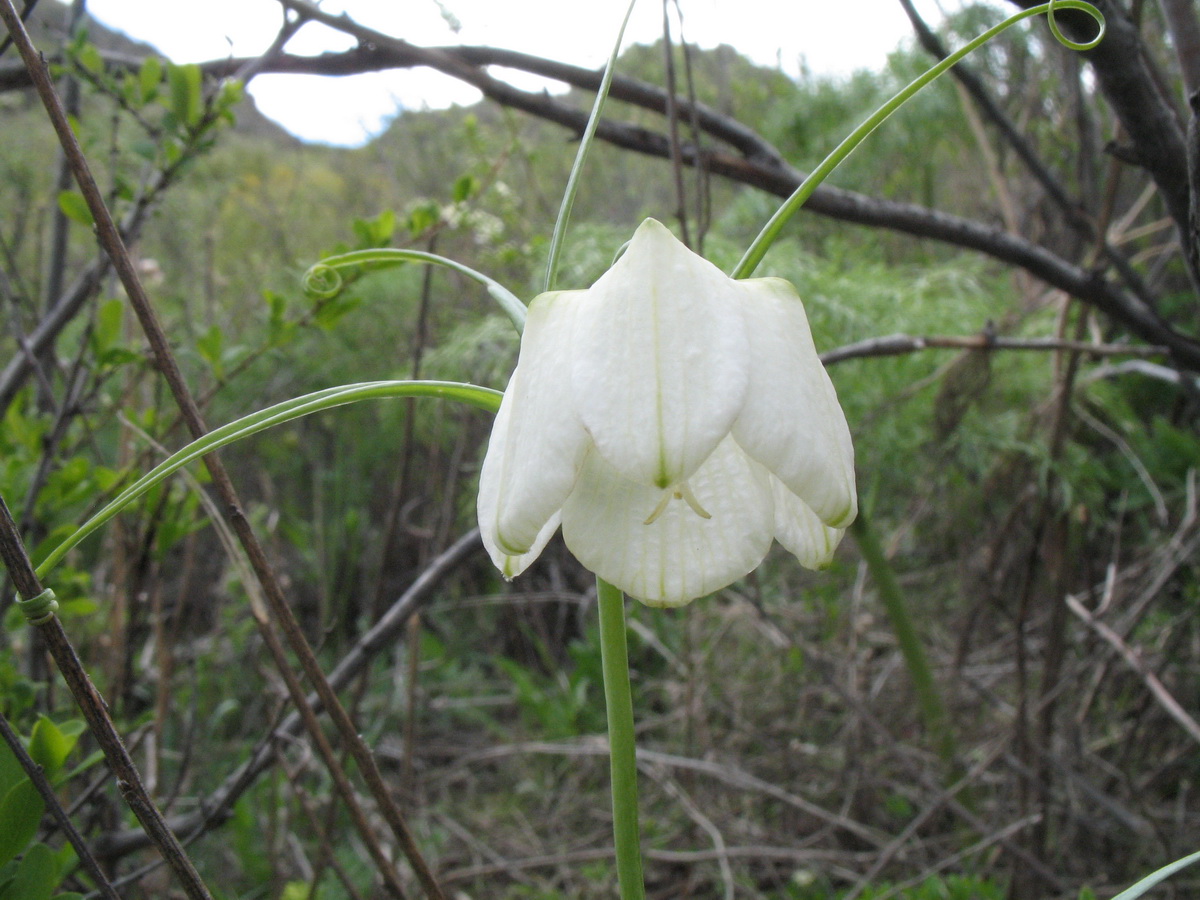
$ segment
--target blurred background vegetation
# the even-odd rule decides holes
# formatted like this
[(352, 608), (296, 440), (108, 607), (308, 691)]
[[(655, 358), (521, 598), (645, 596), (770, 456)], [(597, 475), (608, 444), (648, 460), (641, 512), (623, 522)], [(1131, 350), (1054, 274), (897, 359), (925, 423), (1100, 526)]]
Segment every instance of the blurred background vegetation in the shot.
[[(855, 435), (863, 508), (896, 573), (949, 715), (954, 750), (946, 757), (925, 729), (890, 620), (852, 539), (829, 571), (810, 574), (777, 547), (761, 570), (719, 595), (673, 613), (630, 607), (649, 893), (656, 897), (950, 899), (1102, 896), (1193, 848), (1200, 833), (1200, 733), (1190, 715), (1200, 698), (1196, 373), (1133, 341), (1120, 326), (1019, 270), (935, 241), (801, 214), (759, 269), (796, 283), (822, 352), (897, 333), (981, 339), (967, 346), (848, 358), (829, 368)], [(493, 104), (404, 114), (358, 150), (302, 145), (258, 115), (248, 100), (95, 26), (65, 34), (45, 2), (33, 36), (78, 89), (77, 129), (209, 423), (219, 424), (300, 393), (347, 382), (419, 376), (505, 387), (517, 336), (480, 287), (447, 271), (410, 267), (358, 273), (334, 299), (306, 297), (300, 275), (325, 254), (358, 247), (409, 246), (456, 258), (532, 298), (576, 142), (562, 127)], [(506, 585), (479, 552), (467, 552), (440, 578), (410, 628), (392, 635), (342, 693), (451, 897), (554, 899), (613, 897), (602, 694), (592, 581), (562, 548), (554, 545), (528, 575)], [(289, 703), (251, 618), (246, 585), (224, 551), (192, 483), (176, 478), (78, 549), (50, 577), (66, 627), (165, 812), (195, 825), (189, 849), (216, 897), (327, 898), (386, 896), (303, 733), (271, 738)], [(59, 148), (32, 91), (0, 92), (0, 293), (6, 306), (0, 363), (10, 365), (55, 303), (90, 278), (68, 323), (25, 376), (0, 381), (0, 486), (35, 560), (185, 436), (118, 283), (100, 263), (86, 214), (60, 175)], [(311, 417), (233, 446), (223, 455), (321, 662), (331, 671), (416, 578), (473, 526), (474, 488), (489, 418), (449, 404), (393, 401), (360, 404)], [(1137, 169), (1097, 149), (1121, 130), (1087, 72), (1036, 23), (983, 50), (971, 63), (1071, 195), (1108, 204), (1112, 235), (1181, 331), (1196, 333), (1197, 299), (1161, 204)], [(1081, 260), (1088, 254), (954, 82), (945, 78), (905, 107), (834, 175), (836, 185), (996, 225)], [(0, 644), (0, 712), (24, 736), (41, 730), (60, 796), (114, 878), (125, 897), (175, 896), (145, 847), (35, 635), (8, 602)], [(877, 71), (795, 81), (724, 48), (674, 53), (698, 100), (754, 129), (798, 169), (807, 170), (872, 109), (930, 63), (924, 51), (907, 42)], [(566, 287), (589, 285), (645, 215), (673, 222), (681, 209), (670, 164), (601, 143), (588, 163), (559, 280)], [(690, 221), (707, 257), (728, 270), (779, 202), (774, 196), (688, 171), (689, 190), (702, 183), (706, 217)], [(0, 891), (25, 860), (54, 856), (52, 890), (88, 890), (59, 834), (24, 805), (0, 816), (0, 833), (31, 814), (34, 828), (0, 841)], [(1146, 45), (1172, 98), (1184, 95), (1155, 4), (1144, 4)], [(995, 335), (1016, 340), (1064, 338), (1130, 346), (1130, 355), (991, 347)], [(620, 74), (662, 85), (662, 45), (624, 51)], [(949, 21), (942, 36), (955, 43), (999, 19), (982, 6)], [(212, 798), (254, 753), (268, 761), (218, 810)], [(624, 121), (661, 128), (660, 117), (612, 104)], [(22, 779), (4, 758), (0, 799)]]

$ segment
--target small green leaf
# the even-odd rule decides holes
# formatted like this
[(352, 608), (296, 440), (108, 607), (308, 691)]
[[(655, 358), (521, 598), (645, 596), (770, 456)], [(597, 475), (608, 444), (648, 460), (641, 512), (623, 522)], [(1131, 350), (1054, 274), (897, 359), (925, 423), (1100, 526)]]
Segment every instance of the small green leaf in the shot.
[(455, 203), (462, 203), (474, 195), (477, 191), (479, 187), (479, 182), (474, 176), (467, 174), (459, 177), (454, 183), (452, 193), (452, 198)]
[(0, 796), (4, 795), (14, 786), (23, 779), (27, 777), (24, 770), (9, 747), (6, 743), (0, 743)]
[(0, 831), (0, 864), (8, 862), (23, 852), (36, 833), (44, 810), (44, 801), (29, 779), (25, 778), (14, 786), (0, 801), (0, 821), (5, 825)]
[(31, 733), (29, 745), (30, 756), (42, 767), (48, 779), (52, 780), (57, 776), (83, 730), (85, 724), (80, 720), (66, 722), (61, 728), (45, 716), (40, 716)]
[(218, 105), (224, 113), (241, 102), (244, 97), (244, 86), (241, 81), (234, 79), (226, 79), (221, 83), (217, 98)]
[(315, 311), (313, 318), (314, 323), (323, 330), (331, 330), (342, 318), (360, 305), (361, 298), (350, 295), (344, 295), (322, 302)]
[(214, 325), (196, 341), (196, 349), (198, 353), (209, 365), (217, 378), (223, 377), (223, 366), (224, 334), (218, 326)]
[(150, 56), (144, 60), (139, 70), (138, 76), (141, 100), (145, 103), (152, 101), (157, 95), (162, 78), (162, 63), (156, 56)]
[(122, 347), (114, 347), (97, 356), (97, 362), (99, 366), (113, 368), (124, 365), (140, 364), (146, 360), (143, 356), (135, 352)]
[(312, 889), (312, 885), (306, 881), (292, 881), (285, 885), (283, 890), (280, 896), (280, 900), (313, 900), (314, 896)]
[(95, 750), (78, 765), (64, 775), (61, 781), (68, 781), (84, 773), (98, 765), (104, 761), (104, 753), (100, 750)]
[(411, 236), (417, 237), (438, 223), (440, 216), (440, 210), (435, 203), (427, 202), (412, 209), (409, 214), (407, 223)]
[(394, 233), (396, 221), (394, 212), (386, 209), (373, 219), (356, 219), (353, 223), (353, 228), (358, 241), (358, 246), (365, 249), (387, 246), (391, 241)]
[(0, 900), (50, 900), (60, 880), (59, 868), (53, 852), (47, 845), (39, 843), (28, 849), (20, 863), (15, 876), (0, 895)]
[(100, 304), (96, 316), (91, 337), (92, 349), (98, 358), (116, 345), (120, 339), (124, 313), (124, 303), (118, 299), (111, 299)]
[(103, 74), (104, 70), (104, 63), (100, 53), (96, 46), (90, 43), (86, 43), (79, 47), (76, 57), (80, 65), (85, 69), (94, 74)]
[(167, 63), (167, 79), (170, 95), (169, 107), (180, 125), (190, 128), (196, 125), (201, 119), (203, 107), (202, 100), (202, 74), (199, 66), (192, 64), (178, 65)]
[(59, 192), (58, 199), (58, 205), (61, 211), (71, 220), (90, 228), (94, 223), (94, 219), (85, 199), (79, 191), (71, 190)]

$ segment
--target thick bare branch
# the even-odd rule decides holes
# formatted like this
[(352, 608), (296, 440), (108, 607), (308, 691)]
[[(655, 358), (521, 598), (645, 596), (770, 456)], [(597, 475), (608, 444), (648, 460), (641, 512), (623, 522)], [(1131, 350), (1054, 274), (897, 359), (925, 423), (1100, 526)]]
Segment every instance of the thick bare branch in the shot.
[[(824, 185), (810, 198), (806, 209), (835, 219), (892, 230), (973, 250), (1024, 269), (1050, 285), (1098, 308), (1148, 343), (1168, 347), (1178, 365), (1200, 371), (1200, 342), (1173, 329), (1146, 301), (1097, 272), (1085, 269), (1022, 237), (982, 223), (916, 205), (897, 202)], [(583, 68), (487, 47), (422, 48), (355, 26), (350, 32), (365, 43), (348, 52), (308, 57), (284, 55), (273, 61), (264, 71), (331, 75), (427, 65), (473, 85), (491, 100), (582, 133), (588, 112), (552, 95), (521, 90), (486, 73), (484, 65), (502, 65), (555, 78), (585, 89), (598, 84), (600, 74)], [(702, 164), (707, 171), (779, 196), (787, 197), (802, 183), (805, 174), (786, 163), (779, 151), (751, 129), (700, 104), (694, 111), (701, 130), (729, 147), (698, 152), (692, 144), (682, 147), (684, 161), (690, 165)], [(638, 153), (670, 159), (671, 147), (665, 134), (607, 118), (597, 128), (597, 138)], [(664, 114), (666, 109), (665, 91), (619, 75), (613, 80), (612, 97)], [(207, 73), (223, 78), (245, 62), (233, 59), (205, 64)], [(692, 106), (680, 98), (681, 114), (692, 115)], [(329, 17), (334, 23), (345, 24), (337, 17)]]
[[(1121, 158), (1145, 170), (1153, 180), (1168, 212), (1182, 235), (1188, 235), (1190, 196), (1184, 126), (1169, 97), (1164, 95), (1147, 59), (1137, 27), (1121, 4), (1112, 0), (1092, 0), (1107, 22), (1106, 36), (1097, 47), (1084, 54), (1093, 67), (1099, 87), (1123, 125), (1126, 144), (1112, 148)], [(1058, 21), (1064, 33), (1075, 40), (1086, 41), (1095, 36), (1096, 23), (1090, 16), (1070, 10), (1058, 12)], [(1012, 0), (1018, 6), (1027, 9), (1039, 4), (1034, 0)], [(1200, 283), (1200, 277), (1193, 271), (1193, 281)]]
[(1200, 91), (1200, 23), (1194, 3), (1189, 0), (1160, 0), (1160, 4), (1169, 29), (1188, 96)]
[[(1024, 269), (1052, 286), (1095, 307), (1150, 344), (1167, 346), (1177, 366), (1200, 371), (1200, 341), (1175, 329), (1143, 297), (1105, 277), (1103, 272), (1086, 269), (1027, 239), (983, 223), (920, 206), (883, 199), (824, 185), (808, 200), (808, 210), (842, 221), (892, 230), (972, 250)], [(601, 74), (589, 69), (490, 47), (422, 48), (360, 25), (343, 16), (333, 16), (302, 0), (282, 0), (299, 15), (352, 35), (360, 44), (350, 51), (305, 57), (283, 54), (267, 62), (263, 72), (338, 75), (397, 68), (429, 67), (476, 87), (490, 100), (583, 133), (587, 112), (552, 95), (521, 90), (489, 74), (486, 66), (503, 66), (542, 75), (587, 90), (596, 88)], [(1102, 81), (1123, 101), (1118, 111), (1137, 146), (1137, 161), (1150, 173), (1176, 222), (1188, 222), (1189, 192), (1183, 138), (1175, 112), (1157, 90), (1144, 63), (1136, 30), (1119, 9), (1104, 9), (1110, 20), (1109, 37), (1089, 55)], [(707, 171), (785, 198), (799, 186), (805, 175), (787, 163), (777, 149), (750, 128), (707, 107), (678, 100), (681, 114), (693, 116), (703, 133), (727, 146), (699, 152), (693, 144), (681, 148), (685, 163), (704, 166)], [(667, 136), (653, 130), (609, 119), (601, 123), (596, 136), (615, 146), (669, 160), (671, 149)], [(665, 114), (668, 101), (664, 90), (618, 75), (610, 91), (613, 98)], [(246, 60), (226, 59), (204, 65), (210, 77), (229, 77), (248, 64)], [(1076, 24), (1063, 15), (1063, 26), (1087, 38), (1090, 19)]]

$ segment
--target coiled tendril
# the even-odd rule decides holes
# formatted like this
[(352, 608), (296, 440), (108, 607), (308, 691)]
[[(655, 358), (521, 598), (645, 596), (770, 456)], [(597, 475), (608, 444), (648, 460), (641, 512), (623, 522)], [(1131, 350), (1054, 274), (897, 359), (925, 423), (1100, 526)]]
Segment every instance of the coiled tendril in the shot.
[(53, 590), (45, 589), (40, 594), (25, 600), (18, 598), (15, 602), (17, 606), (25, 616), (29, 624), (33, 626), (44, 625), (53, 619), (59, 607)]
[(1056, 19), (1056, 10), (1063, 5), (1062, 0), (1049, 0), (1048, 6), (1046, 10), (1047, 22), (1052, 35), (1064, 46), (1074, 51), (1086, 51), (1095, 48), (1102, 40), (1106, 32), (1107, 25), (1103, 14), (1095, 7), (1090, 4), (1072, 4), (1066, 8), (1079, 9), (1091, 16), (1097, 23), (1099, 29), (1097, 35), (1090, 41), (1082, 43), (1073, 41), (1068, 38), (1060, 31)]
[(332, 299), (342, 290), (344, 283), (343, 279), (335, 267), (322, 263), (317, 263), (308, 269), (302, 280), (302, 285), (306, 294), (314, 299), (325, 300)]

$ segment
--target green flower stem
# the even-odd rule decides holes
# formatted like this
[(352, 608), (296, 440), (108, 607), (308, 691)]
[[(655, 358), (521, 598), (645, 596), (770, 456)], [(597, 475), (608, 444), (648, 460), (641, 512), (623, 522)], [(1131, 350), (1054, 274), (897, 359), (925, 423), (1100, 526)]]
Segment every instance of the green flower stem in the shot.
[(850, 528), (877, 589), (891, 624), (916, 693), (923, 722), (940, 756), (945, 762), (953, 764), (956, 751), (956, 745), (942, 699), (936, 687), (930, 666), (893, 569), (869, 524), (867, 515), (862, 510)]
[(640, 845), (635, 737), (628, 663), (624, 606), (625, 599), (621, 590), (596, 577), (601, 633), (601, 651), (608, 724), (614, 833), (620, 895), (621, 900), (644, 900), (645, 894)]
[(155, 485), (183, 466), (215, 450), (276, 425), (319, 411), (362, 400), (401, 397), (435, 397), (460, 401), (496, 413), (502, 394), (491, 389), (468, 384), (433, 381), (376, 381), (329, 388), (283, 402), (251, 414), (212, 431), (173, 454), (131, 485), (53, 550), (37, 567), (37, 576), (42, 579), (68, 551)]
[[(1056, 0), (1017, 13), (980, 35), (919, 76), (879, 108), (838, 145), (809, 175), (797, 189), (779, 208), (752, 243), (731, 274), (736, 279), (747, 278), (753, 273), (787, 222), (800, 208), (825, 179), (863, 140), (914, 95), (966, 56), (1018, 22), (1030, 17), (1044, 14), (1048, 15), (1054, 36), (1070, 49), (1080, 51), (1091, 49), (1102, 40), (1106, 29), (1105, 20), (1097, 8), (1082, 0)], [(1067, 9), (1078, 9), (1093, 17), (1099, 27), (1099, 32), (1093, 40), (1086, 43), (1071, 42), (1061, 35), (1054, 20), (1054, 12)]]

